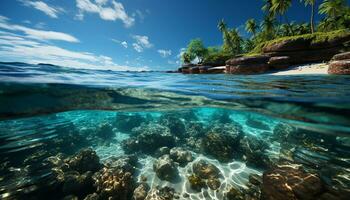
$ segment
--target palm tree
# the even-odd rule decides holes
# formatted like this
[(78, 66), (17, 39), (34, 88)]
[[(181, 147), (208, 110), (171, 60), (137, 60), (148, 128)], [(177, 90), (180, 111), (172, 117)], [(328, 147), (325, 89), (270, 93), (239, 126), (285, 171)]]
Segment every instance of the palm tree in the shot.
[(256, 32), (258, 28), (256, 21), (254, 19), (250, 19), (246, 22), (246, 26), (245, 28), (247, 32), (252, 33), (255, 38)]
[(319, 13), (327, 15), (327, 17), (332, 18), (334, 19), (338, 17), (342, 14), (344, 10), (347, 6), (345, 2), (345, 0), (326, 0), (320, 5), (319, 9)]
[(316, 0), (301, 0), (299, 1), (304, 1), (305, 6), (306, 6), (310, 5), (311, 7), (311, 17), (310, 21), (311, 27), (311, 33), (313, 34), (315, 30), (314, 25), (314, 17)]
[(266, 15), (261, 23), (261, 28), (263, 32), (263, 34), (265, 38), (265, 40), (269, 40), (274, 38), (275, 34), (275, 18), (272, 16)]
[(227, 32), (227, 25), (224, 20), (223, 18), (219, 23), (218, 25), (218, 29), (223, 33)]
[[(291, 0), (273, 0), (271, 1), (272, 5), (270, 9), (271, 12), (275, 14), (278, 14), (285, 17), (285, 20), (288, 25), (289, 23), (286, 13), (289, 8), (290, 8), (291, 4)], [(291, 31), (292, 33), (292, 30)]]
[(272, 11), (271, 13), (272, 1), (273, 0), (262, 0), (264, 1), (264, 5), (263, 5), (262, 9), (265, 13), (266, 11), (269, 16), (273, 16), (275, 15)]

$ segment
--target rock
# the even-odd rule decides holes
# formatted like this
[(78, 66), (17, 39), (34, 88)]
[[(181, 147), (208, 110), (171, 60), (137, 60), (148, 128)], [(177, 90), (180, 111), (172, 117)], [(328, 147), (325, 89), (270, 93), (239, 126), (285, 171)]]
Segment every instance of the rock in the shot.
[(216, 124), (203, 139), (202, 142), (202, 148), (204, 152), (212, 156), (220, 161), (226, 162), (231, 160), (234, 156), (234, 152), (236, 148), (237, 149), (239, 141), (243, 134), (241, 127), (236, 125), (232, 123), (233, 124)]
[(70, 169), (76, 171), (77, 171), (80, 173), (84, 173), (88, 171), (94, 172), (98, 171), (101, 167), (101, 165), (99, 161), (99, 157), (97, 156), (96, 152), (89, 148), (87, 149), (81, 150), (79, 153), (71, 158), (70, 158), (65, 161), (69, 166)]
[(259, 56), (242, 57), (234, 58), (227, 61), (226, 60), (226, 65), (231, 66), (248, 65), (248, 66), (250, 65), (263, 64), (267, 64), (270, 58), (269, 56), (265, 55), (257, 55)]
[(170, 154), (170, 149), (167, 147), (162, 147), (158, 149), (155, 154), (156, 157), (160, 157), (167, 154)]
[(186, 131), (185, 129), (185, 125), (184, 123), (179, 116), (178, 116), (174, 114), (165, 114), (161, 116), (159, 121), (160, 125), (167, 127), (170, 129), (170, 133), (180, 138), (184, 136)]
[(135, 189), (133, 193), (133, 198), (131, 199), (136, 200), (144, 200), (147, 196), (148, 192), (150, 189), (148, 185), (149, 184), (143, 183), (141, 184)]
[(153, 153), (158, 149), (162, 147), (167, 147), (171, 148), (175, 146), (176, 140), (176, 139), (172, 134), (171, 136), (170, 130), (169, 128), (158, 124), (146, 124), (148, 125), (143, 124), (143, 125), (134, 129), (133, 130), (133, 131), (136, 136), (133, 137), (123, 141), (122, 145), (124, 150), (128, 153), (142, 152), (145, 153)]
[(216, 190), (220, 188), (221, 184), (220, 180), (217, 178), (210, 178), (209, 180), (208, 178), (207, 185), (208, 187), (213, 190)]
[(192, 165), (192, 169), (194, 174), (203, 179), (218, 178), (221, 176), (221, 173), (219, 169), (214, 165), (203, 160), (200, 160)]
[(64, 175), (63, 188), (62, 187), (63, 194), (69, 195), (73, 194), (78, 196), (81, 197), (86, 195), (94, 191), (92, 175), (92, 172), (87, 172), (81, 175), (78, 173), (71, 172)]
[(350, 58), (349, 60), (333, 61), (330, 63), (328, 71), (328, 74), (341, 75), (349, 75), (350, 73)]
[(128, 133), (129, 132), (134, 128), (140, 126), (145, 120), (145, 118), (138, 114), (128, 114), (118, 113), (116, 116), (116, 122), (115, 120), (116, 126), (116, 127), (119, 131)]
[(269, 56), (265, 55), (258, 55), (260, 56), (242, 57), (236, 58), (228, 60), (226, 63), (226, 71), (227, 73), (236, 74), (256, 74), (263, 73), (269, 70), (269, 65), (267, 64), (270, 58)]
[(134, 190), (135, 184), (131, 173), (129, 172), (125, 172), (122, 170), (111, 168), (107, 168), (105, 167), (98, 172), (93, 175), (94, 181), (95, 179), (96, 192), (99, 196), (99, 199), (120, 200), (126, 200), (131, 199)]
[(170, 155), (165, 155), (161, 157), (154, 163), (153, 168), (157, 175), (159, 179), (165, 180), (171, 182), (175, 180), (178, 176), (178, 171), (177, 167), (174, 162), (169, 156)]
[(226, 199), (229, 200), (243, 200), (245, 199), (244, 196), (243, 192), (238, 189), (237, 189), (233, 187), (231, 187), (228, 192), (225, 193)]
[(290, 61), (291, 58), (288, 56), (280, 56), (278, 57), (271, 57), (268, 63), (269, 67), (274, 69), (281, 70), (289, 68), (291, 66)]
[(198, 122), (188, 122), (190, 123), (186, 123), (186, 135), (190, 137), (196, 137), (194, 138), (203, 137), (205, 135), (206, 131), (203, 124)]
[(176, 193), (174, 189), (167, 186), (166, 187), (160, 188), (156, 188), (151, 190), (148, 194), (145, 200), (172, 200), (176, 198), (178, 194)]
[(189, 176), (188, 179), (191, 189), (193, 189), (195, 191), (200, 192), (202, 188), (206, 188), (207, 186), (205, 180), (201, 178), (195, 174), (193, 174)]
[(180, 164), (180, 166), (185, 166), (187, 163), (192, 161), (193, 160), (192, 153), (189, 151), (184, 150), (183, 148), (175, 147), (170, 150), (170, 158), (174, 160), (176, 162)]
[(134, 173), (138, 163), (138, 159), (137, 156), (133, 155), (126, 155), (124, 156), (118, 157), (114, 157), (110, 158), (107, 160), (105, 165), (109, 168), (112, 168), (120, 170), (127, 172)]
[(189, 73), (192, 74), (199, 74), (200, 72), (199, 67), (197, 66), (193, 67), (192, 66), (189, 70)]
[(337, 54), (333, 56), (332, 61), (348, 60), (350, 60), (350, 52), (345, 52), (343, 53)]
[(276, 200), (280, 199), (291, 200), (308, 200), (317, 199), (324, 191), (324, 189), (320, 178), (315, 174), (308, 173), (301, 169), (294, 166), (281, 166), (267, 171), (263, 173), (262, 196), (262, 200)]
[(240, 148), (243, 155), (243, 158), (247, 161), (247, 165), (249, 165), (260, 168), (266, 168), (270, 166), (270, 161), (268, 157), (264, 154), (265, 150), (268, 148), (268, 144), (263, 140), (255, 136), (250, 135), (246, 135), (240, 142)]
[(302, 38), (298, 38), (296, 39), (289, 39), (285, 40), (270, 44), (264, 47), (263, 50), (264, 53), (275, 52), (286, 52), (295, 51), (304, 50), (310, 46), (311, 42), (311, 38), (306, 38), (308, 39)]
[(108, 140), (112, 139), (115, 135), (113, 131), (113, 128), (111, 124), (107, 123), (102, 123), (104, 124), (100, 124), (97, 129), (96, 132), (97, 137), (98, 137), (104, 140)]

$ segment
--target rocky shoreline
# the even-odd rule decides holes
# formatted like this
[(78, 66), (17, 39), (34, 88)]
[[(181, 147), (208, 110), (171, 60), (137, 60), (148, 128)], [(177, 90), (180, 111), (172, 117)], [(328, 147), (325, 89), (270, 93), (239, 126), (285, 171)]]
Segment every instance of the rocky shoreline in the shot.
[(350, 74), (350, 52), (347, 51), (350, 40), (350, 34), (346, 34), (340, 37), (335, 37), (329, 40), (313, 41), (313, 38), (305, 38), (301, 37), (283, 40), (278, 40), (266, 45), (262, 48), (262, 52), (257, 55), (245, 56), (240, 56), (226, 61), (226, 66), (216, 66), (218, 65), (206, 66), (189, 64), (185, 64), (177, 71), (186, 74), (214, 74), (218, 73), (237, 74), (241, 74), (245, 75), (250, 74), (257, 74), (268, 73), (271, 71), (285, 70), (292, 66), (314, 63), (321, 63), (330, 62), (330, 67), (329, 74), (335, 74), (339, 75)]

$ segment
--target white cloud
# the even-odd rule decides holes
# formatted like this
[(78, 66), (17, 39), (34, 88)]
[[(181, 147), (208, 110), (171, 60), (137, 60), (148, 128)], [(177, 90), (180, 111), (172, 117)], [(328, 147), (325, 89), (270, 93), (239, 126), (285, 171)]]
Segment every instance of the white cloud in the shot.
[(158, 53), (164, 58), (169, 57), (167, 56), (171, 56), (172, 52), (171, 50), (165, 50), (162, 49), (158, 50)]
[(44, 2), (42, 1), (27, 1), (21, 0), (21, 1), (25, 6), (32, 7), (40, 11), (41, 11), (52, 18), (58, 18), (58, 14), (63, 11), (63, 9), (58, 7), (50, 6)]
[(125, 41), (120, 41), (115, 39), (111, 39), (112, 41), (119, 44), (125, 48), (128, 48), (128, 43)]
[(19, 31), (24, 33), (27, 37), (42, 40), (59, 40), (69, 42), (79, 42), (79, 40), (73, 36), (65, 33), (53, 31), (47, 31), (29, 28), (24, 26), (12, 24), (8, 23), (8, 18), (1, 16), (0, 17), (0, 27), (1, 29), (5, 29), (11, 31)]
[[(101, 19), (106, 20), (112, 21), (121, 20), (124, 24), (126, 27), (130, 27), (134, 24), (135, 20), (135, 19), (127, 14), (123, 5), (123, 4), (120, 3), (114, 0), (95, 0), (95, 2), (91, 2), (91, 0), (76, 0), (76, 6), (78, 7), (79, 11), (79, 12), (76, 17), (81, 20), (84, 18), (84, 13), (94, 13), (99, 14)], [(106, 5), (109, 4), (109, 6)]]
[(67, 67), (78, 68), (106, 70), (118, 70), (122, 71), (129, 70), (149, 70), (145, 67), (135, 68), (131, 67), (114, 63), (112, 58), (102, 55), (96, 55), (92, 53), (86, 52), (77, 51), (73, 51), (49, 44), (48, 45), (45, 41), (29, 38), (23, 35), (16, 34), (0, 30), (0, 59), (3, 61), (11, 61), (26, 62), (35, 64), (40, 63), (48, 63)]
[(132, 44), (134, 49), (138, 52), (140, 53), (143, 52), (143, 47), (140, 45), (136, 43), (134, 43)]

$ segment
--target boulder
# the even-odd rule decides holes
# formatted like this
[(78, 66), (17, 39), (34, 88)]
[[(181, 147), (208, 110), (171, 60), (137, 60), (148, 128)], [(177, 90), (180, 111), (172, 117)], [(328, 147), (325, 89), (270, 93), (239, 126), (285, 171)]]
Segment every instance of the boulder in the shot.
[(268, 64), (270, 67), (271, 68), (279, 70), (288, 68), (289, 67), (291, 62), (290, 59), (292, 59), (288, 56), (279, 56), (277, 57), (271, 57), (268, 63)]
[(172, 148), (170, 151), (170, 156), (175, 162), (179, 163), (180, 166), (185, 166), (187, 163), (192, 161), (193, 160), (192, 153), (189, 151), (187, 151), (182, 148), (176, 147), (177, 148)]
[(333, 56), (332, 61), (346, 60), (350, 60), (350, 52), (345, 52), (343, 53), (337, 54)]
[(265, 55), (256, 55), (258, 56), (240, 57), (231, 59), (227, 61), (226, 60), (226, 65), (231, 66), (250, 66), (260, 64), (267, 64), (270, 58), (269, 56)]
[(145, 200), (168, 200), (179, 199), (179, 194), (175, 191), (176, 190), (170, 187), (166, 186), (162, 188), (158, 187), (151, 190), (148, 194)]
[(101, 166), (100, 161), (99, 163), (99, 158), (96, 153), (96, 152), (89, 148), (87, 149), (81, 150), (80, 152), (71, 158), (69, 158), (65, 161), (68, 165), (70, 170), (72, 170), (76, 171), (80, 173), (84, 173), (88, 171), (95, 172), (99, 170)]
[(192, 169), (194, 174), (203, 179), (219, 178), (221, 175), (221, 173), (219, 169), (214, 165), (210, 163), (203, 160), (200, 160), (192, 165)]
[(197, 66), (193, 67), (192, 66), (189, 70), (189, 73), (192, 74), (199, 74), (200, 72), (199, 67)]
[(328, 73), (328, 74), (341, 75), (349, 75), (350, 73), (350, 59), (348, 60), (332, 61), (329, 66)]
[(226, 68), (226, 72), (232, 74), (244, 75), (257, 74), (261, 74), (267, 72), (269, 69), (269, 65), (267, 64), (255, 64), (253, 65), (242, 65), (230, 66)]
[(288, 39), (281, 41), (277, 41), (268, 45), (263, 48), (263, 52), (265, 53), (274, 52), (288, 52), (295, 51), (304, 50), (310, 46), (312, 39), (310, 38), (304, 38), (300, 37), (302, 38), (292, 39)]
[(315, 174), (307, 173), (302, 169), (296, 166), (280, 166), (270, 170), (266, 171), (263, 175), (262, 194), (262, 200), (278, 200), (282, 199), (287, 200), (308, 200), (317, 199), (324, 191), (323, 185), (320, 178)]
[(147, 196), (148, 192), (150, 189), (150, 188), (147, 183), (143, 183), (141, 184), (135, 189), (133, 193), (133, 197), (132, 200), (144, 200)]
[(156, 160), (153, 166), (153, 168), (157, 175), (159, 179), (165, 180), (171, 182), (175, 180), (178, 176), (178, 170), (176, 165), (173, 160), (168, 156), (170, 155), (165, 155)]
[(189, 176), (188, 179), (191, 189), (193, 189), (195, 191), (200, 192), (202, 188), (206, 188), (207, 186), (205, 180), (201, 178), (195, 174), (193, 174)]

